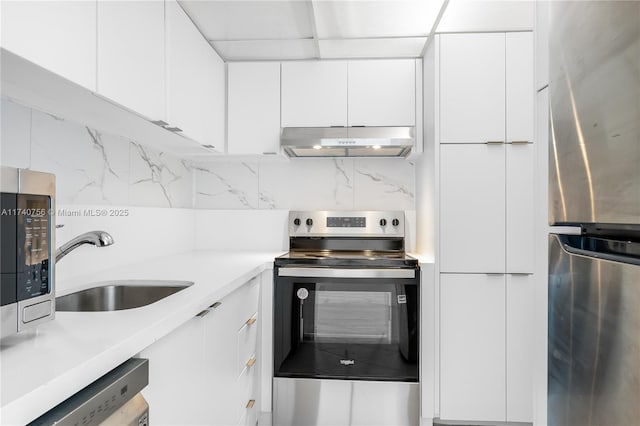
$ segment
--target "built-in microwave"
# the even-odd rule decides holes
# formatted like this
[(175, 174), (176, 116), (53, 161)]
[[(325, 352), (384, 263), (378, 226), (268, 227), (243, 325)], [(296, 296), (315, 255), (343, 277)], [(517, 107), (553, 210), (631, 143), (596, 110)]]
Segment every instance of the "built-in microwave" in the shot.
[(0, 263), (0, 337), (6, 337), (53, 319), (55, 314), (54, 254), (55, 208), (55, 175), (16, 168), (2, 167), (0, 171), (0, 238), (1, 242)]

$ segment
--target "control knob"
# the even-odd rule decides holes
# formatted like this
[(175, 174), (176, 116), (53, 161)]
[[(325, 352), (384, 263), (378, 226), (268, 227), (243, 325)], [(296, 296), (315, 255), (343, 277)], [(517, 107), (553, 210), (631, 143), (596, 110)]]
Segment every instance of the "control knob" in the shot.
[(295, 224), (293, 225), (299, 226), (301, 224), (301, 220), (299, 218), (295, 218), (293, 222)]
[(383, 227), (387, 225), (387, 220), (383, 218), (384, 219), (380, 219), (380, 226), (384, 226)]
[(307, 218), (306, 221), (306, 225), (308, 226), (312, 226), (313, 224), (313, 220), (311, 218)]
[(394, 218), (392, 221), (392, 225), (394, 226), (398, 226), (400, 222), (399, 221), (397, 218)]

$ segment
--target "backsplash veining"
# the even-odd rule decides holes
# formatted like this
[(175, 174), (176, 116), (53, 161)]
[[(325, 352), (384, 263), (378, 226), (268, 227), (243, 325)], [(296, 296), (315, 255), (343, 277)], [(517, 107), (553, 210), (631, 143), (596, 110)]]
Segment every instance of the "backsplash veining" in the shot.
[(57, 205), (71, 205), (84, 204), (191, 208), (193, 204), (193, 174), (189, 163), (176, 157), (121, 138), (101, 133), (93, 129), (35, 110), (2, 99), (2, 143), (0, 153), (0, 163), (6, 166), (21, 167), (55, 174), (57, 181)]
[(249, 162), (224, 162), (195, 163), (195, 207), (203, 209), (387, 209), (410, 210), (415, 209), (414, 194), (414, 165), (407, 160), (392, 158), (342, 158), (324, 159), (293, 159), (289, 161)]
[(369, 158), (301, 159), (240, 162), (231, 158), (227, 161), (190, 161), (117, 137), (101, 133), (93, 129), (2, 99), (2, 143), (0, 153), (0, 164), (54, 173), (57, 178), (57, 202), (59, 206), (80, 205), (100, 205), (216, 209), (257, 209), (385, 209), (414, 210), (414, 164), (404, 159), (390, 158)]

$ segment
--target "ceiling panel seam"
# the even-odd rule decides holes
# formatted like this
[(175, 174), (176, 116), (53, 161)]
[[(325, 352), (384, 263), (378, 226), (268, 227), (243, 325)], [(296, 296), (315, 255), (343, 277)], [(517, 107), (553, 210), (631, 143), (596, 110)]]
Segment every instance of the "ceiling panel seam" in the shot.
[(320, 59), (321, 55), (317, 29), (316, 17), (314, 4), (314, 0), (308, 0), (309, 7), (310, 21), (312, 32), (312, 38), (313, 38), (316, 51), (316, 59)]
[(444, 0), (441, 7), (439, 12), (434, 22), (430, 33), (421, 52), (420, 57), (424, 57), (426, 51), (434, 37), (436, 33), (437, 28), (441, 20), (448, 5), (449, 0)]

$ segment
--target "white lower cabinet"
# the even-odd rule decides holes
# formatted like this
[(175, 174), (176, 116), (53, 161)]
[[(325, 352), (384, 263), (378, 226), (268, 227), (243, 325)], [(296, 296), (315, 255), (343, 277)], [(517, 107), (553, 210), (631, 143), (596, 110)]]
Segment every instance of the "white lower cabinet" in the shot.
[(237, 360), (236, 344), (237, 334), (237, 329), (235, 325), (236, 310), (240, 303), (236, 302), (238, 290), (233, 294), (217, 303), (221, 303), (217, 308), (212, 308), (213, 312), (205, 318), (204, 349), (205, 364), (202, 375), (206, 383), (206, 390), (205, 403), (209, 409), (204, 424), (214, 425), (231, 425), (236, 423), (240, 413), (237, 406), (238, 394), (232, 390), (238, 377), (236, 368)]
[(150, 406), (150, 414), (153, 424), (164, 425), (234, 425), (238, 424), (255, 426), (260, 408), (259, 399), (260, 384), (259, 379), (258, 312), (260, 276), (257, 276), (226, 297), (216, 302), (189, 321), (140, 353), (140, 357), (149, 358), (150, 370), (149, 384), (143, 393)]
[(532, 394), (533, 378), (533, 360), (532, 356), (534, 352), (533, 342), (534, 324), (534, 280), (532, 274), (506, 274), (506, 375), (507, 381), (506, 392), (506, 420), (510, 422), (533, 422), (533, 398)]
[(504, 275), (474, 274), (441, 274), (440, 280), (441, 284), (441, 375), (440, 418), (450, 420), (505, 421), (505, 311), (504, 306), (505, 284)]
[(209, 408), (199, 402), (201, 396), (205, 390), (205, 384), (201, 379), (205, 364), (203, 354), (204, 323), (202, 318), (196, 316), (164, 338), (156, 342), (141, 352), (139, 357), (149, 359), (149, 384), (142, 392), (150, 405), (150, 420), (156, 425), (203, 424)]
[(532, 422), (532, 386), (533, 274), (440, 274), (441, 317), (440, 358), (441, 367), (440, 388), (440, 416), (443, 420)]

